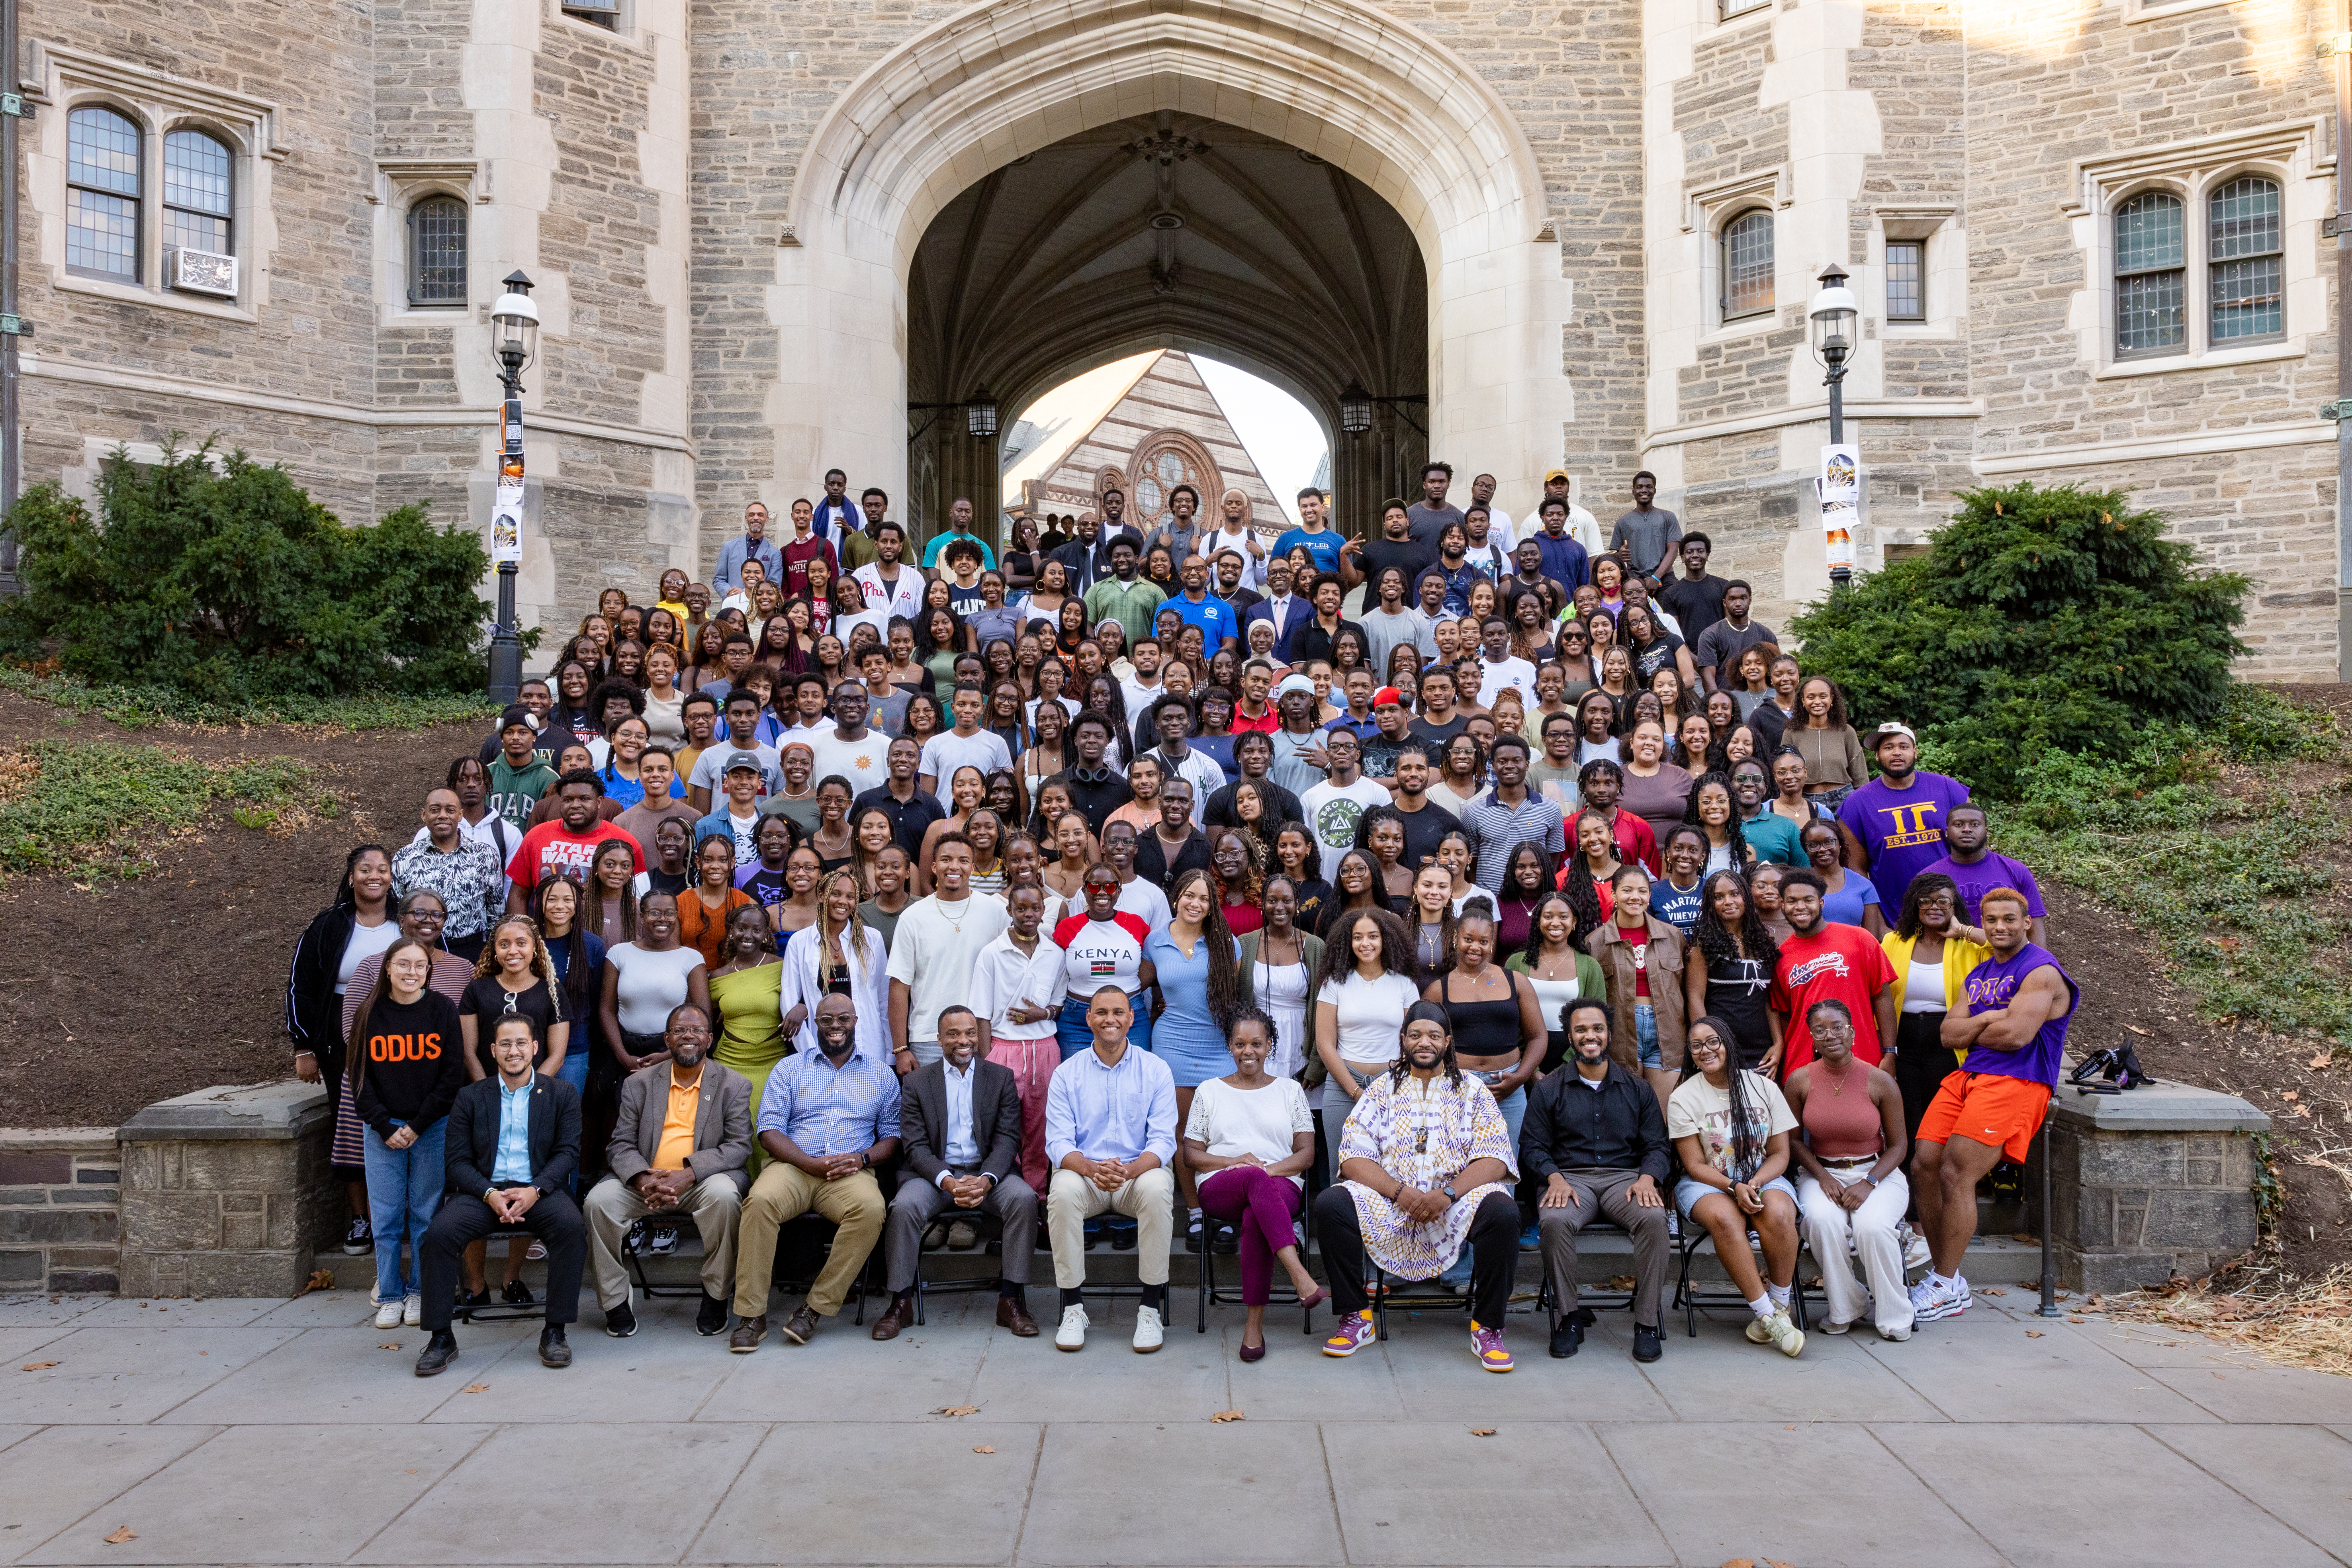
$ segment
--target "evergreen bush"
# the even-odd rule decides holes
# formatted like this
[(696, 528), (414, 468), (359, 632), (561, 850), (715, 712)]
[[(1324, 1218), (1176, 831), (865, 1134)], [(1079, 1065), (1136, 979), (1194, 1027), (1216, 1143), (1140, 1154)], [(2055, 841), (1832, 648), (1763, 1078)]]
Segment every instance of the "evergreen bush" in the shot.
[(476, 592), (488, 569), (487, 552), (473, 534), (432, 527), (422, 506), (402, 506), (373, 527), (345, 526), (280, 468), (255, 462), (240, 450), (217, 458), (211, 445), (183, 451), (174, 441), (154, 465), (135, 465), (119, 449), (100, 469), (97, 512), (51, 481), (28, 489), (7, 521), (19, 541), (23, 595), (0, 606), (0, 647), (19, 657), (53, 656), (64, 672), (97, 682), (162, 685), (216, 703), (374, 692), (422, 695), (480, 690), (486, 678), (486, 606)]
[(1962, 510), (1933, 536), (1928, 552), (1865, 575), (1794, 618), (1807, 672), (1827, 675), (1843, 689), (1857, 729), (1888, 719), (1910, 723), (1955, 773), (1979, 790), (2011, 798), (2021, 793), (2025, 773), (2052, 751), (2119, 762), (2130, 757), (2155, 724), (2202, 725), (2223, 716), (2249, 584), (2242, 576), (2198, 568), (2190, 546), (2166, 537), (2161, 515), (2131, 507), (2124, 491), (2027, 485), (1961, 492)]

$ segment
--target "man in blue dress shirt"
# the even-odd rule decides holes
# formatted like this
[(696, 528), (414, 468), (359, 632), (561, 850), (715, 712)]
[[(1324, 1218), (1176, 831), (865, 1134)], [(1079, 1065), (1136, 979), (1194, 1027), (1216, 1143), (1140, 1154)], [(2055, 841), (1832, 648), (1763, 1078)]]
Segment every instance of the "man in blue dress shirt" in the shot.
[(1144, 1354), (1160, 1349), (1173, 1215), (1176, 1101), (1172, 1072), (1160, 1058), (1131, 1047), (1127, 1037), (1132, 1015), (1126, 991), (1104, 986), (1090, 998), (1086, 1020), (1094, 1036), (1091, 1048), (1066, 1059), (1051, 1077), (1046, 1099), (1045, 1137), (1050, 1176), (1049, 1233), (1063, 1315), (1055, 1343), (1067, 1352), (1082, 1349), (1089, 1322), (1081, 1294), (1086, 1274), (1084, 1222), (1108, 1210), (1138, 1219), (1138, 1273), (1143, 1288), (1132, 1347)]

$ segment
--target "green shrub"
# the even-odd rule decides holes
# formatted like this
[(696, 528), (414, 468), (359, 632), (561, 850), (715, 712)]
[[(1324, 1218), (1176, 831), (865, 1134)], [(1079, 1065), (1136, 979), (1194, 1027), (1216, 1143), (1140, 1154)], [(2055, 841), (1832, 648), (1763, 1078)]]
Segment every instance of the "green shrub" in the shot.
[(2197, 569), (2189, 545), (2165, 537), (2160, 514), (2131, 509), (2124, 492), (2021, 486), (1962, 492), (1963, 510), (1934, 535), (1927, 553), (1872, 573), (1793, 619), (1808, 673), (1827, 674), (1845, 690), (1858, 729), (1888, 718), (1912, 723), (1953, 772), (1981, 792), (2012, 798), (2027, 788), (2023, 773), (2050, 751), (2121, 762), (2141, 747), (2154, 725), (2207, 724), (2223, 715), (2249, 584), (2242, 576)]
[(197, 829), (215, 803), (226, 803), (232, 820), (247, 828), (276, 825), (287, 813), (318, 811), (331, 800), (320, 787), (316, 767), (283, 755), (232, 761), (199, 761), (154, 746), (42, 740), (0, 756), (0, 770), (10, 787), (0, 802), (0, 871), (68, 869), (86, 875), (133, 876), (150, 868), (159, 841)]
[(278, 468), (252, 461), (241, 450), (217, 459), (210, 445), (185, 452), (173, 444), (153, 466), (133, 465), (120, 449), (100, 467), (97, 513), (51, 482), (29, 489), (7, 520), (20, 543), (24, 595), (0, 607), (0, 647), (21, 657), (51, 651), (64, 671), (90, 680), (162, 686), (218, 705), (288, 697), (327, 698), (360, 692), (421, 694), (478, 690), (486, 679), (485, 605), (476, 593), (488, 564), (480, 542), (469, 533), (435, 530), (417, 505), (394, 510), (373, 527), (345, 526)]

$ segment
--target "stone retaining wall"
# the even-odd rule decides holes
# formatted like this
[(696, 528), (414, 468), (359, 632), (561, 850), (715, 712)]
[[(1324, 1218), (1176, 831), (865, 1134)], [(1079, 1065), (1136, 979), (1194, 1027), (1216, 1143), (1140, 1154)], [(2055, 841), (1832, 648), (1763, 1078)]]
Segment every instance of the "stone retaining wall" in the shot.
[(47, 1130), (0, 1129), (0, 1291), (48, 1292), (112, 1292), (118, 1289), (120, 1158), (115, 1131), (110, 1127)]
[(317, 1252), (338, 1231), (344, 1204), (329, 1160), (331, 1121), (323, 1088), (290, 1082), (201, 1090), (147, 1107), (122, 1126), (123, 1171), (120, 1290), (131, 1297), (291, 1297), (304, 1288)]

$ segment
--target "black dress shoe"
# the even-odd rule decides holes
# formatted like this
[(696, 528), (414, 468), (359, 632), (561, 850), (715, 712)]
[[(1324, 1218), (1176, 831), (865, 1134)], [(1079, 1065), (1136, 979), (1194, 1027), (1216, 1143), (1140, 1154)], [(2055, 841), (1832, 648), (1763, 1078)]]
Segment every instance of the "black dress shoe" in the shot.
[(696, 1321), (697, 1333), (704, 1337), (713, 1337), (727, 1331), (730, 1315), (730, 1304), (727, 1300), (710, 1296), (706, 1293), (702, 1297)]
[(1139, 1226), (1130, 1225), (1123, 1227), (1115, 1226), (1109, 1228), (1109, 1244), (1114, 1252), (1133, 1251), (1139, 1245)]
[(1658, 1327), (1636, 1324), (1634, 1331), (1633, 1357), (1639, 1363), (1654, 1363), (1662, 1357), (1661, 1331)]
[(472, 1309), (490, 1307), (493, 1303), (493, 1297), (487, 1287), (469, 1291), (460, 1286), (455, 1294), (455, 1308), (461, 1311)]
[(1549, 1348), (1550, 1356), (1555, 1359), (1565, 1359), (1577, 1355), (1584, 1338), (1584, 1327), (1572, 1314), (1560, 1319), (1551, 1331)]
[(501, 1290), (500, 1299), (505, 1304), (520, 1307), (536, 1305), (535, 1298), (528, 1287), (518, 1279), (506, 1284)]
[(415, 1366), (415, 1376), (424, 1377), (439, 1374), (459, 1353), (458, 1346), (451, 1331), (445, 1329), (433, 1332)]
[(637, 1331), (638, 1324), (632, 1307), (625, 1301), (605, 1310), (604, 1332), (616, 1339), (631, 1337)]
[(543, 1330), (540, 1338), (539, 1355), (543, 1365), (558, 1369), (568, 1367), (572, 1363), (572, 1352), (566, 1341), (564, 1326), (551, 1323)]

